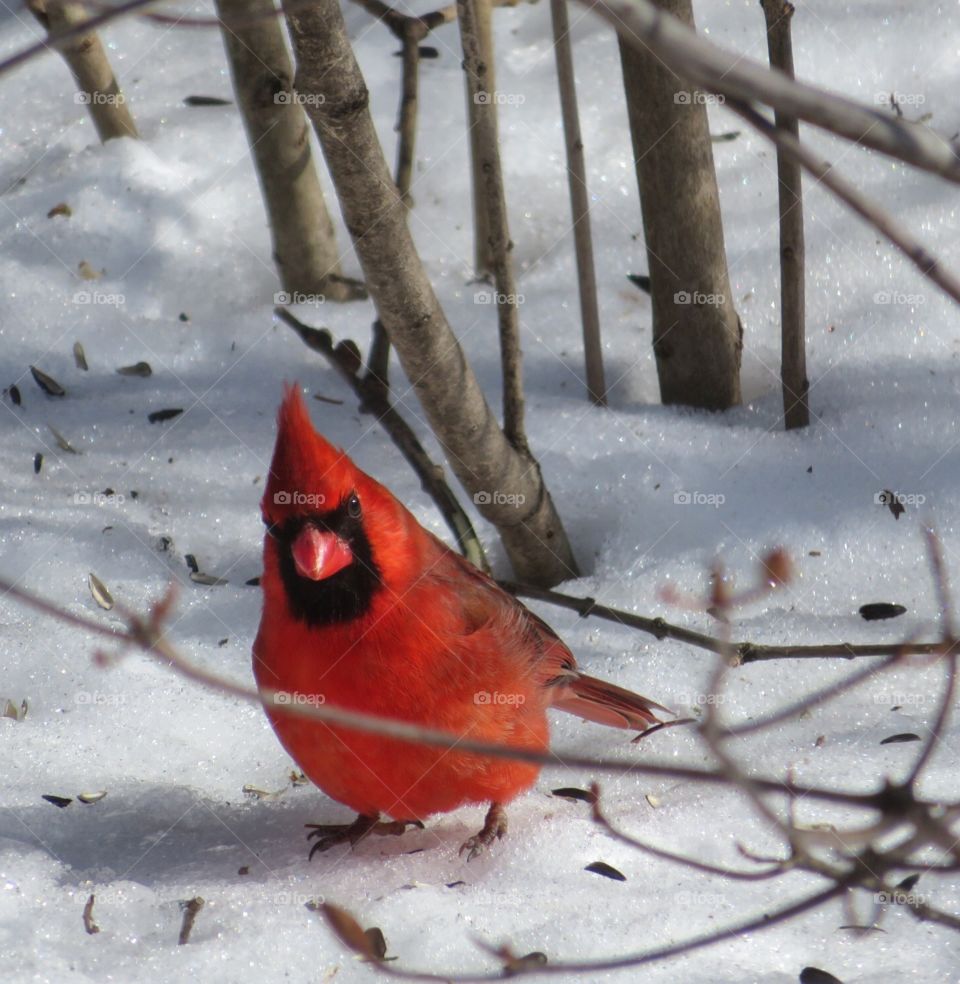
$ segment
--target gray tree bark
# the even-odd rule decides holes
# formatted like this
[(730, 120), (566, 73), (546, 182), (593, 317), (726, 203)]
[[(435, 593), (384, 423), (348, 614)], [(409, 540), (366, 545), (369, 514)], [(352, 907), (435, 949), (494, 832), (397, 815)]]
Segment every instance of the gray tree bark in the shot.
[(407, 227), (407, 212), (390, 173), (369, 112), (369, 94), (351, 48), (337, 0), (317, 0), (311, 6), (293, 5), (287, 12), (297, 63), (295, 89), (309, 99), (304, 104), (317, 132), (372, 299), (404, 369), (458, 479), (471, 494), (481, 514), (495, 525), (518, 576), (551, 585), (578, 573), (566, 534), (535, 460), (510, 444), (494, 417), (435, 296)]
[(484, 44), (489, 42), (489, 18), (491, 7), (489, 0), (458, 0), (457, 7), (469, 104), (473, 107), (470, 128), (473, 155), (475, 204), (479, 203), (485, 217), (489, 268), (493, 275), (499, 335), (503, 392), (503, 430), (509, 442), (518, 450), (527, 452), (527, 444), (524, 427), (524, 400), (517, 287), (511, 255), (512, 250), (498, 137), (496, 93), (491, 75), (492, 64), (485, 60)]
[[(92, 32), (71, 39), (57, 47), (78, 84), (78, 100), (87, 107), (101, 143), (119, 137), (139, 138), (138, 131), (98, 35)], [(29, 9), (51, 36), (83, 24), (89, 17), (89, 10), (81, 4), (63, 0), (28, 0)]]
[[(478, 102), (468, 73), (466, 88), (467, 123), (471, 155), (471, 166), (474, 224), (475, 276), (479, 278), (487, 277), (495, 272), (496, 261), (491, 241), (490, 217), (485, 190), (484, 158), (486, 153), (481, 118), (484, 106)], [(491, 0), (476, 0), (476, 34), (479, 46), (477, 54), (479, 61), (479, 69), (485, 81), (486, 91), (492, 101), (496, 96), (496, 87)], [(492, 102), (495, 133), (496, 134), (496, 103)]]
[[(781, 323), (781, 379), (784, 407), (785, 429), (794, 429), (809, 426), (808, 383), (806, 368), (805, 333), (805, 249), (801, 166), (778, 146), (777, 164), (780, 229)], [(784, 0), (761, 0), (767, 31), (768, 49), (771, 66), (779, 69), (790, 78), (795, 78), (791, 34), (791, 22), (795, 7)], [(778, 111), (774, 114), (776, 126), (799, 138), (799, 124), (796, 118)]]
[(292, 87), (293, 68), (272, 0), (217, 0), (216, 5), (235, 91), (259, 181), (270, 228), (274, 258), (283, 289), (290, 295), (322, 296), (335, 302), (365, 296), (365, 291), (342, 277), (334, 227), (327, 209), (310, 148), (308, 121)]
[[(701, 93), (681, 80), (650, 52), (630, 47), (620, 38), (620, 49), (649, 265), (653, 315), (653, 340), (662, 400), (668, 404), (677, 403), (717, 410), (739, 404), (741, 397), (739, 374), (743, 332), (731, 297), (719, 201), (706, 108)], [(693, 27), (691, 0), (657, 0), (657, 6)]]
[(591, 229), (586, 166), (579, 119), (567, 0), (550, 0), (555, 54), (566, 151), (568, 179), (577, 267), (587, 389), (590, 398), (596, 405), (607, 406), (607, 400)]

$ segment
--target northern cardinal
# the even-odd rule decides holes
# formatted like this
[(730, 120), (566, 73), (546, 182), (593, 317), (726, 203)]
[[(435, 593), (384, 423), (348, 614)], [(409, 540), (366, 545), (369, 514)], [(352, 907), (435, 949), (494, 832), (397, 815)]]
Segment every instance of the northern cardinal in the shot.
[[(668, 710), (651, 700), (580, 672), (570, 651), (548, 625), (430, 532), (383, 486), (355, 466), (348, 456), (316, 433), (297, 389), (289, 386), (280, 409), (276, 445), (261, 508), (265, 525), (262, 617), (254, 647), (253, 667), (258, 686), (279, 692), (276, 698), (327, 704), (417, 723), (474, 739), (545, 751), (548, 746), (547, 708), (553, 707), (608, 726), (642, 730), (660, 721), (653, 712)], [(344, 841), (355, 843), (370, 832), (397, 833), (429, 816), (468, 804), (490, 804), (483, 829), (460, 847), (471, 859), (507, 830), (503, 806), (534, 783), (540, 766), (400, 741), (294, 716), (268, 705), (267, 712), (278, 738), (311, 781), (360, 815), (352, 825), (316, 827), (311, 855)], [(384, 814), (396, 822), (379, 822)]]

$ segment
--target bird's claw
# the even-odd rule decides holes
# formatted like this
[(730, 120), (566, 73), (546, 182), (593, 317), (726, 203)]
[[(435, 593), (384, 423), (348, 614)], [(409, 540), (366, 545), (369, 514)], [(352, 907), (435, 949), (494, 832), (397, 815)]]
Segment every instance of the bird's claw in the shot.
[(417, 820), (397, 821), (381, 821), (375, 816), (360, 815), (353, 823), (328, 825), (316, 824), (306, 824), (311, 829), (307, 836), (308, 840), (316, 838), (316, 843), (312, 844), (308, 857), (309, 861), (317, 853), (323, 853), (340, 844), (349, 843), (352, 847), (371, 834), (400, 836), (409, 825), (423, 829), (423, 823)]
[(507, 831), (507, 818), (501, 804), (493, 803), (487, 813), (483, 827), (477, 834), (469, 838), (461, 845), (458, 853), (462, 856), (465, 852), (467, 862), (471, 861), (481, 854), (486, 848), (496, 840), (502, 839)]

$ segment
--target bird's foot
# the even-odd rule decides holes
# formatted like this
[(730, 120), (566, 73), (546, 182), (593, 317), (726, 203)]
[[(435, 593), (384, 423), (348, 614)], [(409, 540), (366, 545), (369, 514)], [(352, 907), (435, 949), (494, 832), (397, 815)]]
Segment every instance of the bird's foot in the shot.
[(468, 862), (480, 855), (493, 841), (503, 838), (507, 831), (507, 819), (505, 811), (502, 805), (498, 803), (492, 803), (487, 813), (483, 827), (477, 834), (467, 839), (461, 846), (459, 852), (460, 856), (466, 853)]
[(371, 834), (400, 836), (410, 824), (423, 830), (423, 823), (417, 820), (399, 821), (380, 821), (378, 816), (364, 815), (360, 814), (353, 823), (328, 825), (316, 824), (305, 824), (310, 830), (307, 840), (317, 838), (310, 850), (307, 860), (312, 860), (314, 853), (322, 853), (339, 844), (348, 843), (353, 847)]

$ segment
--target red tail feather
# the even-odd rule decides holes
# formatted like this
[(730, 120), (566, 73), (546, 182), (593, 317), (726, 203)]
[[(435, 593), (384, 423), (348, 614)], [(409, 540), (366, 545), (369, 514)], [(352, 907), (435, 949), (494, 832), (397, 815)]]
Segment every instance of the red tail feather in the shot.
[(668, 708), (633, 692), (599, 679), (581, 673), (559, 688), (553, 701), (553, 706), (587, 720), (607, 726), (641, 731), (662, 721), (652, 712), (657, 711), (673, 714)]

